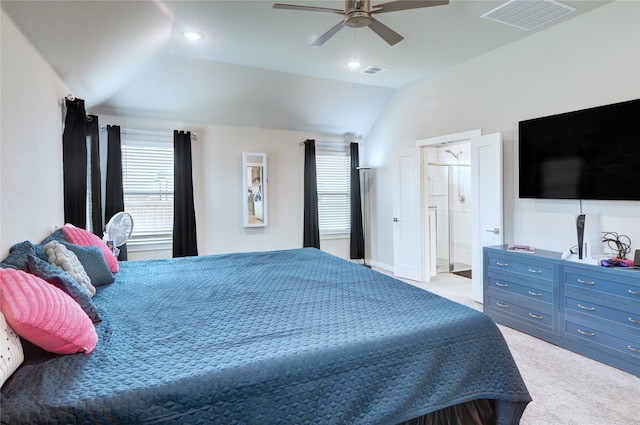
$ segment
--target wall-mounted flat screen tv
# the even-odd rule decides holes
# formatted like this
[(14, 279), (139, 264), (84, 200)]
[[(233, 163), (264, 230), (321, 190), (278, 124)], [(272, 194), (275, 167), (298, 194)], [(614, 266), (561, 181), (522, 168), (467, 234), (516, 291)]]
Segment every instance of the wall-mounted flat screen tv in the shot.
[(519, 198), (606, 200), (640, 200), (640, 99), (550, 116), (526, 120), (519, 123)]

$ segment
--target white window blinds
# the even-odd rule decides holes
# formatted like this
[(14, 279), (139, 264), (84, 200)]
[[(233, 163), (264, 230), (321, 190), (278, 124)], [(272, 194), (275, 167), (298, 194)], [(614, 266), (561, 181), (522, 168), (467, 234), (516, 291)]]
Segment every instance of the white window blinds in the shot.
[(320, 233), (323, 236), (338, 236), (350, 233), (350, 158), (347, 150), (343, 146), (339, 149), (328, 149), (320, 144), (316, 150), (316, 166), (318, 201), (318, 209)]
[(134, 222), (134, 231), (128, 243), (132, 244), (145, 242), (168, 241), (172, 240), (173, 224), (174, 190), (174, 176), (173, 167), (174, 155), (171, 135), (156, 137), (123, 134), (122, 146), (123, 187), (125, 210), (132, 215)]

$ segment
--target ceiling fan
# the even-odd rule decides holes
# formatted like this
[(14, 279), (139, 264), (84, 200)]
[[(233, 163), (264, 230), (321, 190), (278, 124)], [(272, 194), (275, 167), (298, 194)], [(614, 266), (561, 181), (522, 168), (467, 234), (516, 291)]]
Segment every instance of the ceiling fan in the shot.
[(336, 13), (344, 16), (343, 20), (330, 29), (310, 45), (319, 47), (346, 25), (353, 28), (359, 28), (367, 26), (390, 45), (394, 45), (405, 38), (373, 17), (372, 15), (381, 13), (420, 8), (443, 5), (449, 4), (449, 0), (403, 0), (393, 1), (376, 5), (372, 7), (369, 0), (345, 0), (345, 6), (344, 10), (331, 8), (275, 3), (272, 8)]

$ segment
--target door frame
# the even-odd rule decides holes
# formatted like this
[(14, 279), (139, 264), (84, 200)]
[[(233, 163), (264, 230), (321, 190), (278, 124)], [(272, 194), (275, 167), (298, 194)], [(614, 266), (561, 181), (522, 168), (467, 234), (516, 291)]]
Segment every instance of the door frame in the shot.
[[(482, 129), (475, 129), (462, 132), (449, 134), (440, 136), (423, 139), (416, 141), (416, 147), (420, 148), (421, 156), (425, 165), (424, 156), (425, 149), (422, 148), (461, 142), (470, 142), (470, 139), (482, 136)], [(433, 239), (430, 233), (423, 236), (423, 261), (425, 262), (422, 269), (427, 271), (426, 276), (426, 282), (430, 277), (435, 275), (435, 264), (431, 264), (436, 261), (434, 253), (435, 246), (429, 242)], [(429, 217), (428, 213), (429, 209), (428, 200), (429, 200), (428, 185), (422, 182), (423, 189), (422, 192), (422, 203), (423, 217)], [(423, 224), (423, 230), (433, 231), (431, 224), (428, 222)]]

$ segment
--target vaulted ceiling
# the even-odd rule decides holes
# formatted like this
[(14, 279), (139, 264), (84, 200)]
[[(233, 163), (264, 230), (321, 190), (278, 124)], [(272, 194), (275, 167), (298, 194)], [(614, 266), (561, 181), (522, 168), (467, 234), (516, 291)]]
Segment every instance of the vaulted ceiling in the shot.
[[(501, 5), (505, 1), (452, 0), (446, 5), (376, 14), (377, 19), (403, 36), (404, 40), (391, 46), (366, 27), (356, 29), (345, 27), (321, 46), (313, 47), (309, 44), (342, 19), (338, 14), (272, 8), (274, 1), (99, 1), (1, 1), (2, 7), (18, 27), (66, 83), (75, 96), (83, 98), (90, 112), (98, 113), (224, 125), (258, 127), (326, 133), (366, 135), (397, 89), (440, 72), (457, 64), (523, 38), (606, 3), (607, 1), (562, 1), (577, 11), (530, 31), (481, 18), (486, 13)], [(381, 73), (370, 75), (348, 69), (346, 63), (355, 56), (364, 62), (363, 68), (370, 66), (385, 68)], [(286, 3), (344, 9), (344, 1), (278, 1)], [(182, 37), (187, 29), (203, 34), (203, 39), (195, 42)], [(382, 2), (372, 1), (374, 7)]]

